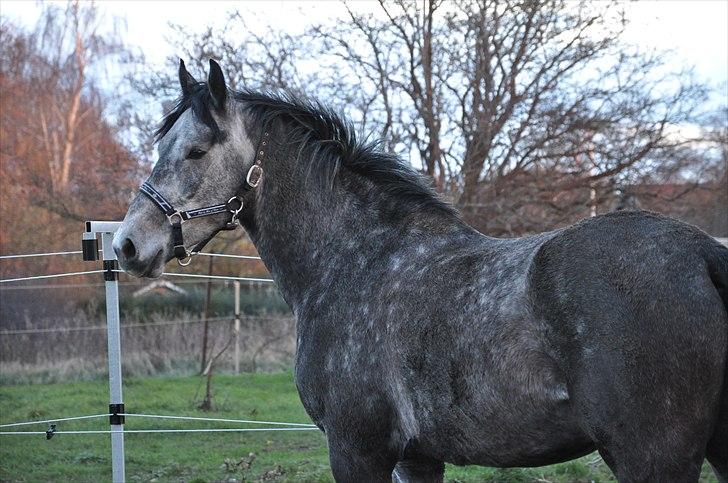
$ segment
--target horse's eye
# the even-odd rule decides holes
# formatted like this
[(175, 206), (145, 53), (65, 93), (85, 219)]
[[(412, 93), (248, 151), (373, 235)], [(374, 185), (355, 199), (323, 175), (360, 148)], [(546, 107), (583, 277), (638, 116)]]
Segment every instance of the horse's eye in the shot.
[(199, 159), (203, 157), (206, 153), (207, 152), (196, 148), (193, 148), (188, 152), (187, 157), (189, 159)]

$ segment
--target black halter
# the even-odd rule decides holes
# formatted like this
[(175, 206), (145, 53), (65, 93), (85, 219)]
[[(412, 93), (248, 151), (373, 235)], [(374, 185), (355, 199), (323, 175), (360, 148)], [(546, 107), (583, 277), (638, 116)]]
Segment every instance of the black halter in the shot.
[[(189, 220), (229, 212), (232, 216), (223, 229), (228, 230), (233, 230), (237, 227), (239, 222), (238, 218), (243, 207), (243, 200), (241, 195), (237, 195), (231, 198), (225, 203), (189, 210), (177, 210), (146, 180), (140, 187), (140, 192), (149, 198), (167, 217), (172, 228), (172, 232), (174, 248), (173, 252), (180, 265), (185, 266), (191, 262), (191, 257), (204, 246), (205, 242), (198, 245), (192, 251), (188, 251), (184, 244), (182, 229), (182, 224)], [(258, 142), (253, 163), (247, 173), (244, 185), (245, 190), (255, 189), (260, 183), (263, 173), (261, 165), (268, 145), (269, 132), (264, 130)]]

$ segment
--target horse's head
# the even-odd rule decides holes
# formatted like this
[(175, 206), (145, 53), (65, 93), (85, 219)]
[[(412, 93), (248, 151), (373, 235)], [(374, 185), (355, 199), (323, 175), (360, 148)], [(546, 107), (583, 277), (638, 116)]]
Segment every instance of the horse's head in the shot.
[[(185, 249), (189, 250), (205, 244), (230, 222), (233, 213), (228, 209), (197, 217), (201, 213), (189, 210), (223, 204), (236, 197), (244, 203), (252, 196), (241, 191), (243, 181), (253, 160), (254, 148), (248, 136), (240, 109), (235, 108), (236, 101), (229, 96), (221, 67), (212, 59), (207, 83), (197, 82), (186, 70), (184, 63), (180, 60), (179, 77), (182, 94), (174, 110), (168, 114), (157, 132), (159, 158), (147, 182), (153, 193), (139, 193), (131, 204), (120, 228), (115, 235), (113, 246), (121, 266), (126, 271), (137, 276), (158, 277), (163, 271), (163, 266), (181, 249), (175, 247), (174, 223), (181, 223)], [(192, 213), (196, 216), (187, 220), (171, 211)], [(154, 191), (161, 195), (154, 201)], [(165, 215), (165, 202), (170, 206)], [(233, 201), (231, 210), (238, 208)]]

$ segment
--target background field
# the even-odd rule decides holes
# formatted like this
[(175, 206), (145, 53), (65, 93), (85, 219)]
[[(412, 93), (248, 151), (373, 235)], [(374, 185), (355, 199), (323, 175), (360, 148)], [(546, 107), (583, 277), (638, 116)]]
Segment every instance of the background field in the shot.
[[(129, 434), (126, 438), (126, 468), (128, 481), (183, 481), (187, 482), (238, 481), (331, 481), (324, 435), (317, 431), (300, 432), (167, 434)], [(218, 376), (215, 381), (217, 409), (209, 414), (195, 409), (203, 392), (202, 379), (195, 377), (169, 378), (129, 378), (125, 380), (124, 397), (128, 412), (299, 422), (310, 422), (297, 396), (290, 371), (276, 374), (249, 374), (238, 376)], [(110, 479), (110, 448), (108, 435), (57, 435), (47, 442), (44, 436), (4, 436), (0, 437), (0, 480), (5, 481), (105, 481)], [(0, 423), (17, 421), (102, 413), (108, 404), (107, 383), (99, 380), (69, 383), (4, 386), (0, 388)], [(501, 470), (485, 468), (447, 466), (446, 481), (473, 482), (565, 482), (616, 481), (597, 454), (571, 462), (542, 468)], [(154, 421), (128, 418), (126, 429), (232, 427), (229, 423), (202, 424), (179, 421)], [(105, 419), (58, 424), (58, 430), (85, 429), (109, 429)], [(701, 478), (702, 482), (716, 482), (715, 478), (706, 464)]]

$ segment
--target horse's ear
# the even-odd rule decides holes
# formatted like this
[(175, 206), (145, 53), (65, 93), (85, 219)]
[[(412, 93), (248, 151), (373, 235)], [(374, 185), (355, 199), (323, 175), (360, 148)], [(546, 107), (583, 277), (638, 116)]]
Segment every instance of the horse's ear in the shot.
[(180, 58), (179, 69), (179, 80), (182, 92), (185, 97), (190, 94), (192, 90), (193, 86), (197, 84), (197, 82), (194, 78), (186, 69), (184, 61)]
[(223, 73), (219, 64), (214, 60), (210, 58), (210, 70), (208, 78), (208, 84), (212, 98), (216, 108), (219, 110), (224, 110), (227, 94), (227, 90)]

